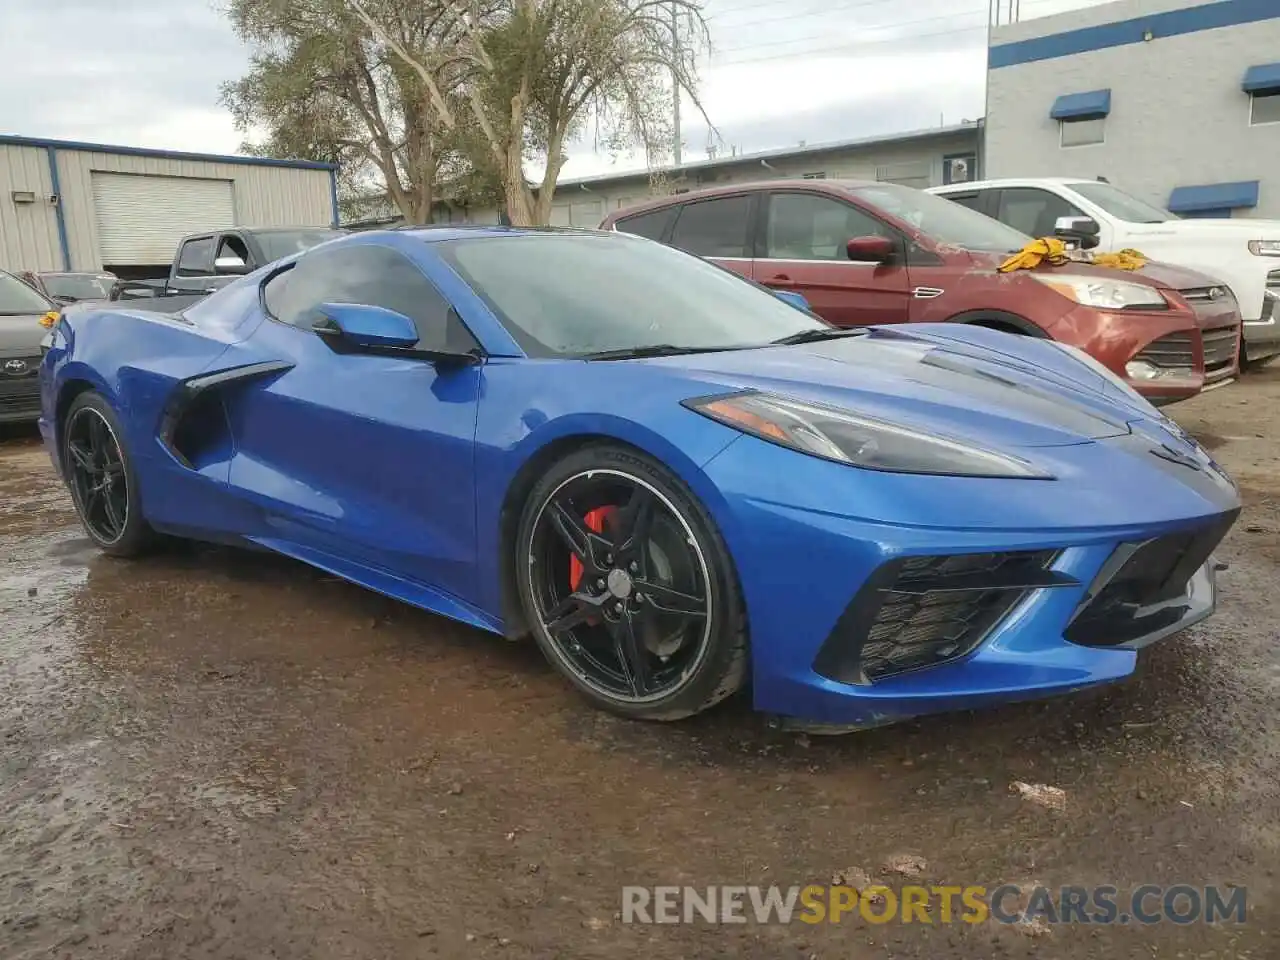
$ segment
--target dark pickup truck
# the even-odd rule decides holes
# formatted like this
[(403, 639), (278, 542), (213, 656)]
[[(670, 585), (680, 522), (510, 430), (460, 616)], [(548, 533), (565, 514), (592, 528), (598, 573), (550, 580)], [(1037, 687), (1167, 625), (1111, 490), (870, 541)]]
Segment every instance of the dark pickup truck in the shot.
[(236, 277), (252, 272), (262, 266), (345, 234), (345, 230), (317, 227), (276, 227), (270, 228), (238, 228), (187, 235), (180, 241), (167, 279), (121, 281), (115, 299), (133, 299), (204, 295), (223, 286)]

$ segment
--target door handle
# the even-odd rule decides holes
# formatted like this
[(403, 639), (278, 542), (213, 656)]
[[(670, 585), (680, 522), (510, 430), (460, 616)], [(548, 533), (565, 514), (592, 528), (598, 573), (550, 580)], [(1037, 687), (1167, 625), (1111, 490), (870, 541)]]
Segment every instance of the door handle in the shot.
[(778, 274), (764, 282), (770, 286), (784, 288), (796, 286), (796, 283), (788, 276), (784, 274)]

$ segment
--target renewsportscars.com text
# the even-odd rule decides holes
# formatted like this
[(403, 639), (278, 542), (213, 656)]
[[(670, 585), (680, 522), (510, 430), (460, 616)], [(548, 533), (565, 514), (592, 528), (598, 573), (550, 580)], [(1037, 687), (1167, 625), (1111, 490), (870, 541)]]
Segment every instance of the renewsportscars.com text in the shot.
[(854, 887), (817, 885), (784, 887), (774, 886), (685, 886), (623, 887), (621, 917), (623, 923), (658, 924), (704, 923), (763, 924), (867, 922), (878, 925), (891, 922), (937, 924), (1026, 923), (1038, 920), (1050, 924), (1245, 923), (1247, 890), (1243, 887), (1142, 885), (1126, 890), (1113, 886), (1064, 886), (1055, 890), (1048, 887), (915, 885)]

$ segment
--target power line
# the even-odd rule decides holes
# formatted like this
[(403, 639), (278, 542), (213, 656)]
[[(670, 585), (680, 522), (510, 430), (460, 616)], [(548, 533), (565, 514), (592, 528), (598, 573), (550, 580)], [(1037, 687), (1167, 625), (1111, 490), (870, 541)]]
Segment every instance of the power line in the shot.
[(936, 37), (957, 36), (980, 33), (985, 35), (988, 29), (987, 24), (979, 26), (964, 28), (957, 30), (946, 30), (878, 40), (865, 41), (792, 51), (760, 57), (749, 57), (723, 61), (713, 58), (713, 64), (717, 66), (738, 65), (830, 53), (853, 52), (863, 48), (895, 44)]
[[(801, 20), (813, 17), (825, 17), (841, 12), (848, 8), (833, 5), (824, 9), (800, 13), (789, 13), (778, 16), (744, 21), (738, 23), (722, 25), (721, 30), (734, 31), (753, 27), (763, 24), (785, 21)], [(983, 12), (975, 8), (971, 11), (953, 11), (947, 14), (934, 17), (883, 24), (867, 25), (867, 29), (879, 29), (939, 20), (956, 16), (975, 15)]]
[[(820, 11), (814, 12), (837, 12), (850, 9), (855, 9), (896, 4), (900, 4), (902, 0), (854, 0), (854, 2), (833, 4), (825, 7)], [(735, 13), (747, 10), (765, 7), (778, 7), (780, 0), (763, 0), (763, 2), (754, 2), (735, 7), (722, 8), (723, 13)], [(707, 18), (708, 22), (719, 19), (721, 14), (717, 13)]]
[[(826, 40), (830, 38), (830, 30), (821, 34), (796, 37), (720, 49), (725, 52), (778, 46), (815, 40)], [(897, 29), (922, 24), (957, 20), (955, 13), (945, 15), (874, 26), (865, 29), (876, 30)], [(902, 36), (876, 41), (864, 41), (868, 43), (879, 42), (895, 42), (912, 40), (915, 36)], [(982, 12), (976, 10), (959, 16), (983, 16)]]

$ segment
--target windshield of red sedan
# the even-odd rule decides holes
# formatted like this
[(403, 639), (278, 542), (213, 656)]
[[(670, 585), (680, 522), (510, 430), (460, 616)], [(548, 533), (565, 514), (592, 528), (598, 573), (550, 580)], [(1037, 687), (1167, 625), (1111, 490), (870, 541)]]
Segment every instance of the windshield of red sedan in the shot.
[(41, 315), (57, 307), (25, 282), (9, 274), (0, 272), (0, 315)]
[(926, 238), (936, 243), (960, 247), (968, 250), (998, 252), (1014, 252), (1023, 248), (1032, 238), (993, 219), (950, 200), (912, 188), (895, 184), (883, 183), (878, 185), (852, 188), (852, 193), (867, 204), (916, 227)]
[(441, 257), (476, 290), (530, 356), (576, 356), (657, 345), (696, 350), (759, 346), (805, 330), (827, 328), (827, 324), (736, 275), (700, 259), (655, 242), (623, 234), (564, 234), (548, 232), (438, 242)]

